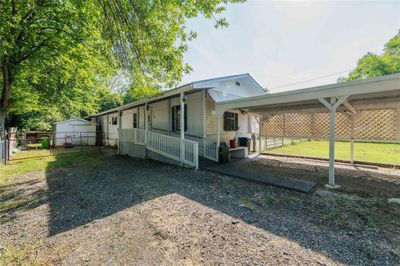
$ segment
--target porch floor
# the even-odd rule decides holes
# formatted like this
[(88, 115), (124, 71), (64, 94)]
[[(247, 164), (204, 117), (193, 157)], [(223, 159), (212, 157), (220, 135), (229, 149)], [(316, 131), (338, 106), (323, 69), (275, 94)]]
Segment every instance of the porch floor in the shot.
[(241, 166), (244, 162), (245, 163), (255, 159), (252, 158), (248, 158), (244, 159), (233, 159), (229, 162), (224, 164), (217, 164), (217, 163), (205, 165), (204, 169), (222, 174), (233, 176), (240, 178), (251, 180), (275, 186), (306, 193), (313, 189), (316, 184), (315, 182), (279, 176), (266, 173), (262, 173), (243, 169)]

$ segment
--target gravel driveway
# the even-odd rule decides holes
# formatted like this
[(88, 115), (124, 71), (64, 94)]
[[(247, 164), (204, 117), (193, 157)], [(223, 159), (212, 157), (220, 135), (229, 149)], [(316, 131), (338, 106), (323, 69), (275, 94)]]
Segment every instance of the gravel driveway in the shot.
[(339, 197), (319, 191), (313, 194), (303, 194), (204, 171), (194, 171), (150, 161), (137, 160), (122, 156), (93, 155), (98, 157), (98, 163), (77, 168), (69, 167), (55, 170), (32, 172), (15, 178), (14, 183), (0, 188), (0, 203), (17, 199), (25, 203), (5, 211), (0, 209), (0, 255), (7, 256), (14, 250), (23, 253), (27, 260), (39, 264), (89, 265), (110, 264), (153, 265), (233, 264), (256, 265), (350, 264), (355, 265), (397, 265), (400, 260), (400, 240), (399, 233), (400, 208), (386, 203), (385, 199), (343, 195)]

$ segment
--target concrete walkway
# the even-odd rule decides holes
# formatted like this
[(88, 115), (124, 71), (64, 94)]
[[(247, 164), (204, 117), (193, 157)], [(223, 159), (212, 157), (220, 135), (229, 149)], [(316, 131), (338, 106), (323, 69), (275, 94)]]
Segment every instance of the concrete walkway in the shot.
[(245, 170), (241, 168), (240, 165), (254, 159), (243, 159), (241, 160), (234, 160), (228, 163), (222, 164), (211, 164), (206, 166), (205, 169), (211, 171), (227, 175), (250, 180), (259, 182), (275, 186), (293, 190), (302, 192), (307, 193), (315, 186), (316, 182), (307, 181), (294, 178), (283, 177), (269, 174), (267, 173), (262, 173), (254, 171)]

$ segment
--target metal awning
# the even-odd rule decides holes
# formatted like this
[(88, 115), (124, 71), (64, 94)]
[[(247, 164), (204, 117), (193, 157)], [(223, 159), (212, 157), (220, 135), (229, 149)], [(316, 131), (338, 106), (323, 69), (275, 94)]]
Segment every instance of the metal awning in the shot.
[(231, 109), (238, 109), (246, 111), (263, 113), (271, 111), (284, 110), (295, 110), (311, 108), (319, 108), (323, 107), (319, 99), (329, 99), (333, 97), (338, 98), (344, 96), (348, 96), (346, 100), (348, 103), (366, 101), (376, 102), (395, 101), (400, 99), (400, 74), (394, 74), (381, 77), (362, 80), (357, 80), (346, 82), (296, 90), (285, 92), (269, 94), (220, 102), (216, 104), (216, 111), (217, 115), (222, 115), (224, 111)]

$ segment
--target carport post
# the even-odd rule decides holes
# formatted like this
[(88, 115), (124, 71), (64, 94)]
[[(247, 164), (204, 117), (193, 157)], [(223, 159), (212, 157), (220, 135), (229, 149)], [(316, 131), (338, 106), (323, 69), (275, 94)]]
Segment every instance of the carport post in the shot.
[(334, 163), (335, 155), (335, 115), (337, 107), (341, 105), (348, 97), (349, 96), (342, 96), (337, 99), (335, 97), (331, 97), (330, 99), (330, 103), (326, 100), (323, 98), (319, 99), (319, 100), (323, 105), (329, 109), (330, 113), (330, 123), (329, 146), (329, 181), (327, 185), (325, 186), (328, 188), (339, 188), (339, 186), (335, 184), (335, 161)]
[[(333, 187), (335, 187), (334, 171), (335, 145), (335, 115), (336, 109), (331, 108), (330, 113), (330, 123), (329, 144), (329, 181), (328, 186)], [(332, 105), (336, 102), (336, 98), (331, 98), (331, 105)]]

